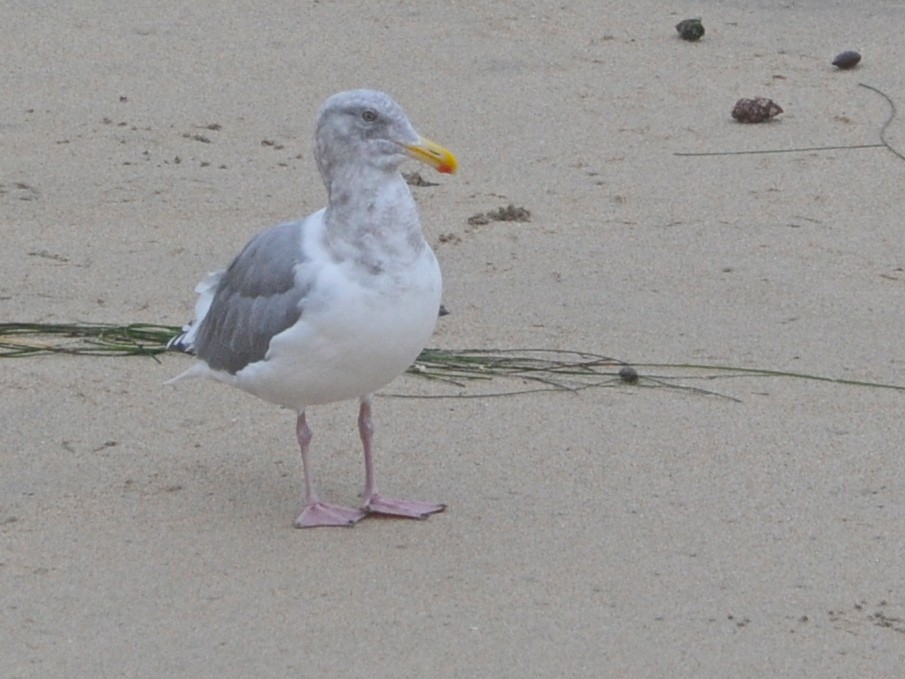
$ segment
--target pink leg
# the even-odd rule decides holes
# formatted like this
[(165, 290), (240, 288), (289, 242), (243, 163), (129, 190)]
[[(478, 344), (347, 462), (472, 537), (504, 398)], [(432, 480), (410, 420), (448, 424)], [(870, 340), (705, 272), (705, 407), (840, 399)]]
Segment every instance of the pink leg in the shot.
[(426, 518), (431, 514), (444, 511), (447, 505), (427, 502), (382, 498), (378, 493), (374, 475), (373, 452), (373, 444), (374, 426), (371, 416), (371, 404), (370, 397), (361, 398), (359, 417), (359, 430), (364, 452), (365, 466), (365, 485), (362, 508), (364, 512), (420, 519)]
[(295, 527), (302, 528), (321, 526), (351, 526), (365, 516), (365, 512), (361, 510), (322, 502), (317, 497), (314, 485), (313, 475), (309, 460), (309, 449), (312, 433), (306, 422), (305, 411), (298, 414), (297, 423), (297, 439), (300, 447), (305, 481), (305, 505), (301, 513), (294, 523)]

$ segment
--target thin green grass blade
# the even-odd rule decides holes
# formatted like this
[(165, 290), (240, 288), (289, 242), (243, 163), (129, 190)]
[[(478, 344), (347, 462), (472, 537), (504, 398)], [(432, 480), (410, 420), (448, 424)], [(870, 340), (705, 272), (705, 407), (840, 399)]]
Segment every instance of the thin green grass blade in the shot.
[[(638, 363), (631, 366), (639, 373), (635, 379), (627, 380), (620, 371), (629, 366), (624, 361), (589, 352), (549, 349), (475, 349), (456, 351), (426, 347), (407, 373), (459, 390), (455, 395), (391, 395), (421, 398), (448, 398), (481, 397), (555, 391), (579, 392), (591, 388), (626, 386), (679, 390), (737, 401), (734, 397), (676, 382), (680, 381), (752, 377), (800, 379), (844, 385), (905, 391), (905, 386), (776, 370), (714, 364), (670, 363)], [(19, 358), (50, 354), (89, 356), (147, 356), (157, 360), (159, 355), (167, 351), (167, 342), (181, 331), (180, 327), (148, 323), (136, 323), (124, 325), (96, 323), (0, 323), (0, 358)], [(486, 392), (490, 381), (502, 378), (520, 381), (522, 386), (506, 391)], [(462, 393), (470, 388), (474, 393)]]

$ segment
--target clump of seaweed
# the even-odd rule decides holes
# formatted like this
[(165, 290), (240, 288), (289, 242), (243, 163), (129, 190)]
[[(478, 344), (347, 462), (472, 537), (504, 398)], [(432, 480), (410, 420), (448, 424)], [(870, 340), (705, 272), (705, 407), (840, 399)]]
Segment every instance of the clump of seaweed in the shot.
[[(778, 378), (810, 380), (850, 386), (890, 389), (905, 392), (905, 386), (836, 378), (777, 370), (708, 364), (630, 363), (590, 352), (552, 349), (477, 349), (453, 350), (425, 348), (407, 373), (455, 388), (455, 393), (422, 395), (385, 393), (389, 396), (416, 398), (474, 398), (551, 391), (576, 392), (591, 388), (611, 387), (672, 389), (737, 401), (734, 397), (687, 384), (690, 380), (712, 381), (718, 378)], [(146, 356), (159, 361), (159, 355), (171, 350), (166, 345), (182, 329), (177, 326), (143, 323), (124, 324), (78, 323), (49, 324), (37, 323), (1, 323), (0, 328), (0, 358), (19, 358), (50, 354), (105, 357), (126, 356)], [(495, 382), (506, 380), (517, 381), (518, 386), (500, 389)], [(495, 380), (491, 391), (486, 388)]]

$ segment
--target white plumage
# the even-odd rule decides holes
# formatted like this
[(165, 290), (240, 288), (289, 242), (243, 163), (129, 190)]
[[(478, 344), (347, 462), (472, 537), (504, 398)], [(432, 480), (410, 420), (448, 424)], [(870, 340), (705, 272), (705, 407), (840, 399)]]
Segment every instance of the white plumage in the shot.
[[(442, 504), (386, 499), (379, 495), (374, 481), (370, 395), (406, 370), (426, 344), (434, 328), (440, 304), (441, 275), (435, 256), (423, 237), (414, 200), (398, 168), (408, 156), (427, 163), (441, 172), (455, 172), (456, 160), (448, 150), (417, 135), (399, 105), (383, 92), (356, 90), (330, 96), (320, 111), (315, 138), (315, 157), (328, 191), (328, 206), (299, 221), (278, 225), (255, 235), (225, 271), (209, 275), (195, 289), (199, 295), (194, 319), (170, 345), (196, 355), (198, 362), (170, 382), (189, 377), (205, 377), (228, 383), (263, 399), (295, 410), (306, 483), (304, 507), (296, 526), (351, 525), (370, 512), (420, 518), (444, 509)], [(305, 412), (308, 406), (354, 398), (360, 399), (359, 426), (364, 451), (366, 476), (361, 509), (322, 503), (316, 495), (308, 451), (311, 435)]]

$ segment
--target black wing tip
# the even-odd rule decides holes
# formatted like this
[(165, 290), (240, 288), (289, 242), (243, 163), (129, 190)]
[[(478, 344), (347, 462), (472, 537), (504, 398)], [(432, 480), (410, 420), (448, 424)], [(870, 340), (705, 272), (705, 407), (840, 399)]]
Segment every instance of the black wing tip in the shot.
[(195, 353), (193, 344), (185, 341), (192, 324), (183, 327), (183, 331), (169, 339), (166, 345), (166, 349), (172, 351), (176, 351), (194, 356)]

